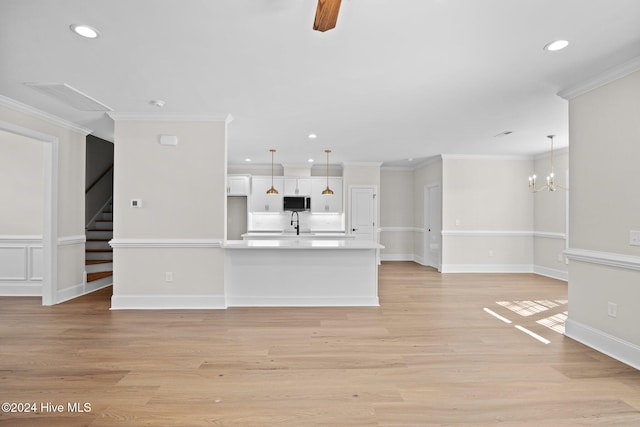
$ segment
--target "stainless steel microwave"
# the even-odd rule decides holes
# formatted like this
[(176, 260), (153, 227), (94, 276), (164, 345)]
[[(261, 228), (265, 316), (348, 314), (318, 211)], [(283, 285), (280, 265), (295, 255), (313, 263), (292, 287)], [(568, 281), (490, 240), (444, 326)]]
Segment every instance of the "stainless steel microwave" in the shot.
[(311, 197), (297, 196), (283, 196), (283, 210), (288, 211), (303, 211), (310, 210), (311, 204)]

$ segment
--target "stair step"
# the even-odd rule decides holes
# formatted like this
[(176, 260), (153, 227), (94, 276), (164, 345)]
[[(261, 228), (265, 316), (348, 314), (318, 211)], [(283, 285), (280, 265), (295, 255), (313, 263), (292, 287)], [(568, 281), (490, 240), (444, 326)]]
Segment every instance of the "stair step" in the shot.
[(111, 240), (113, 237), (113, 230), (100, 230), (90, 229), (92, 230), (87, 230), (85, 234), (88, 240), (93, 239), (102, 239)]
[(93, 264), (86, 263), (85, 266), (85, 270), (87, 274), (102, 272), (113, 271), (113, 264), (112, 260), (102, 260), (102, 262), (101, 263)]
[(111, 271), (107, 271), (103, 272), (89, 273), (87, 275), (87, 282), (89, 282), (101, 279), (107, 277), (112, 276), (113, 272)]
[(85, 263), (85, 265), (104, 264), (113, 262), (110, 260), (86, 260)]
[(95, 221), (95, 230), (113, 230), (113, 221), (100, 220), (96, 220), (98, 221)]

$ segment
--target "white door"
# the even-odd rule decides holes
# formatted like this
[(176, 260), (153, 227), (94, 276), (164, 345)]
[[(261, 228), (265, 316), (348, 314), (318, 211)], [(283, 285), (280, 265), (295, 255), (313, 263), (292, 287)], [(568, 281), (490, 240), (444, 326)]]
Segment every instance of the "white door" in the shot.
[(441, 244), (442, 212), (441, 189), (440, 185), (433, 185), (431, 186), (426, 186), (424, 192), (424, 210), (425, 216), (424, 221), (425, 227), (424, 250), (425, 264), (440, 270), (441, 266)]
[(355, 239), (366, 240), (376, 240), (375, 227), (376, 220), (375, 215), (375, 187), (351, 187), (350, 192), (350, 233), (356, 235)]

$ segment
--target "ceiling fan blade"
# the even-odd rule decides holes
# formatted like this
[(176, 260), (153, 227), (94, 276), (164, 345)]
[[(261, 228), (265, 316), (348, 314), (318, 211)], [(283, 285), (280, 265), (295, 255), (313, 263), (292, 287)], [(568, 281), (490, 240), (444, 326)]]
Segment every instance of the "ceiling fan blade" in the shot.
[(341, 0), (318, 0), (317, 8), (313, 28), (315, 30), (323, 32), (335, 28), (337, 21)]

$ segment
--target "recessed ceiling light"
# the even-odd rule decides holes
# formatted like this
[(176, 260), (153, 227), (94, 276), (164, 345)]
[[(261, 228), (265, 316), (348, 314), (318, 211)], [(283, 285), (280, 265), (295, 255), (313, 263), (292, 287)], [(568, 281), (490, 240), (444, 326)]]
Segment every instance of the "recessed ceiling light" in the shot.
[(567, 40), (557, 40), (552, 42), (551, 42), (544, 46), (544, 50), (551, 51), (557, 51), (561, 50), (565, 48), (570, 44)]
[(246, 162), (250, 162), (253, 161), (249, 158), (245, 158), (244, 161)]
[(97, 38), (101, 35), (96, 29), (87, 25), (78, 24), (70, 25), (70, 29), (75, 33), (81, 36), (86, 38), (93, 39)]
[(310, 158), (308, 160), (309, 163), (313, 163), (314, 161), (314, 159)]
[(308, 136), (309, 139), (316, 139), (317, 137), (318, 136), (314, 133), (310, 133)]
[(410, 162), (411, 162), (415, 159), (411, 158), (406, 159)]
[(160, 108), (165, 107), (163, 106), (167, 103), (165, 101), (161, 100), (151, 100), (149, 103), (152, 105), (157, 107)]

